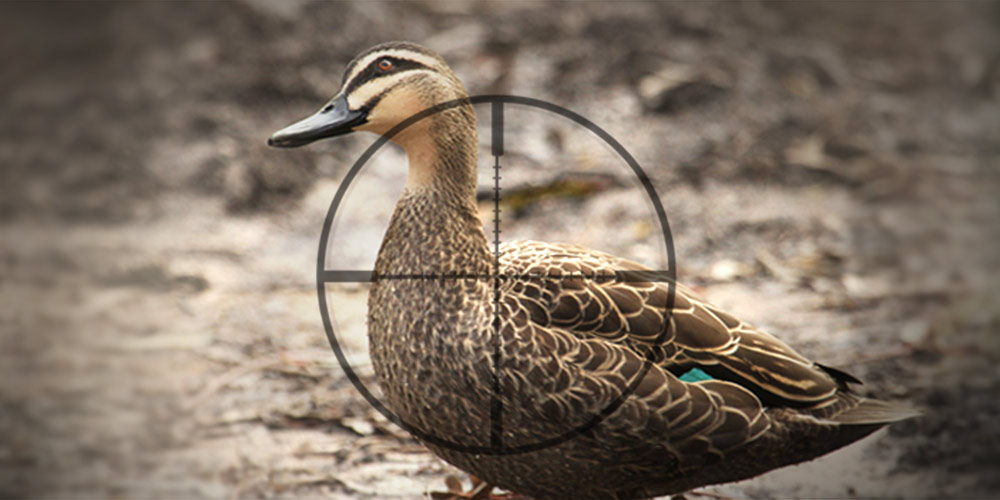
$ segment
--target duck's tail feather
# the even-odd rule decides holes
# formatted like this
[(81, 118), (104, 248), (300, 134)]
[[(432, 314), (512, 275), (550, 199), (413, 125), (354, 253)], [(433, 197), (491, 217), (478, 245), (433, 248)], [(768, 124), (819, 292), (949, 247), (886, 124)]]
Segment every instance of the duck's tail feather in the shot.
[(922, 412), (918, 409), (905, 404), (869, 399), (862, 399), (858, 405), (839, 414), (827, 417), (828, 420), (845, 425), (858, 425), (885, 424), (921, 416)]

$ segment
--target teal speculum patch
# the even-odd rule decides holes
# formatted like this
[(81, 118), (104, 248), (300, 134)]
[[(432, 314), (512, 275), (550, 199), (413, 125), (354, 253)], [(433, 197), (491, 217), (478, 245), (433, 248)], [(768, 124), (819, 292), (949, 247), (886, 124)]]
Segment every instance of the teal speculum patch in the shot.
[(688, 383), (704, 381), (709, 380), (713, 380), (713, 378), (705, 372), (699, 368), (696, 367), (689, 370), (679, 377), (680, 380)]

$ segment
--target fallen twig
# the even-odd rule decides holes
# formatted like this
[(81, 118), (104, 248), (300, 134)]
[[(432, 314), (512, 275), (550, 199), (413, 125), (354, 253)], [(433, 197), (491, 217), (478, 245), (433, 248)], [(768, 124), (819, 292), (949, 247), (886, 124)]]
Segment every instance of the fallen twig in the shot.
[[(295, 360), (291, 353), (282, 353), (246, 362), (233, 367), (206, 383), (204, 387), (183, 406), (185, 411), (191, 411), (220, 390), (244, 376), (255, 372), (278, 368), (291, 363), (302, 363), (318, 361), (322, 359), (315, 356), (304, 356)], [(311, 376), (294, 370), (294, 374), (305, 376)]]

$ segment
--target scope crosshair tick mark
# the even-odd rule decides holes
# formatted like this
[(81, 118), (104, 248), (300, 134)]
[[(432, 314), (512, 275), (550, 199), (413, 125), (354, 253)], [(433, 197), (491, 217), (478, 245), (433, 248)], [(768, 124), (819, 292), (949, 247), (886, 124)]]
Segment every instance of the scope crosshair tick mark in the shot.
[[(358, 159), (346, 175), (331, 203), (321, 234), (317, 264), (317, 287), (321, 315), (330, 345), (349, 379), (370, 404), (385, 417), (425, 442), (463, 452), (493, 455), (505, 455), (535, 451), (557, 445), (587, 432), (617, 410), (634, 391), (654, 363), (652, 350), (648, 353), (643, 365), (626, 387), (613, 401), (582, 424), (563, 433), (537, 442), (510, 446), (503, 443), (503, 409), (499, 368), (503, 362), (499, 331), (500, 325), (499, 309), (501, 284), (513, 281), (564, 280), (592, 280), (600, 284), (607, 283), (662, 282), (667, 284), (667, 295), (663, 317), (669, 317), (673, 308), (676, 292), (676, 258), (666, 214), (649, 178), (623, 146), (606, 132), (588, 119), (563, 107), (537, 99), (510, 95), (479, 95), (442, 103), (414, 114), (377, 139)], [(393, 137), (415, 123), (432, 115), (460, 105), (491, 104), (491, 150), (493, 158), (493, 273), (431, 273), (379, 274), (372, 270), (338, 270), (325, 268), (325, 260), (331, 239), (333, 221), (350, 185), (371, 157)], [(501, 158), (504, 153), (504, 108), (507, 103), (541, 109), (567, 118), (595, 134), (614, 150), (629, 166), (642, 185), (654, 208), (664, 237), (667, 270), (641, 270), (627, 269), (593, 273), (505, 273), (500, 271), (501, 245)], [(417, 280), (438, 281), (479, 280), (492, 281), (494, 310), (492, 328), (493, 393), (489, 410), (490, 417), (489, 446), (468, 445), (451, 441), (407, 423), (383, 404), (365, 385), (348, 361), (334, 330), (326, 297), (326, 284), (331, 283), (370, 283), (385, 280)], [(668, 333), (670, 321), (665, 321), (663, 329), (653, 342), (661, 342)]]

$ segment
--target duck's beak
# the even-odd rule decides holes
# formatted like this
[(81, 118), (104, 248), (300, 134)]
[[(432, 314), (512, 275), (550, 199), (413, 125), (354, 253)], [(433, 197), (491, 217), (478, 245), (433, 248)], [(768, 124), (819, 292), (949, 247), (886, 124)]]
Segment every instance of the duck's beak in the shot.
[(367, 122), (367, 110), (351, 110), (345, 96), (341, 94), (335, 97), (325, 106), (315, 114), (275, 132), (267, 141), (268, 146), (289, 148), (302, 146), (320, 139), (351, 133), (355, 127)]

